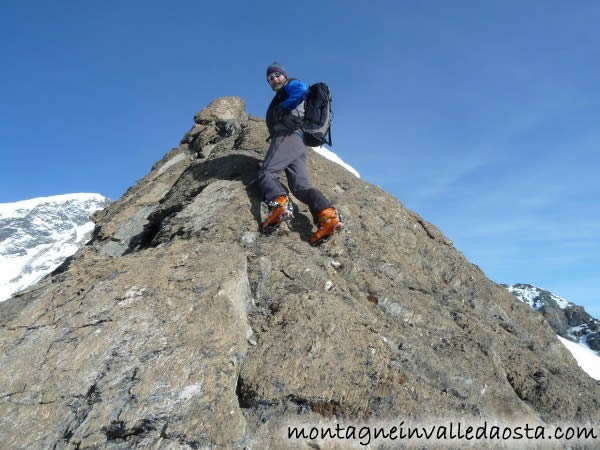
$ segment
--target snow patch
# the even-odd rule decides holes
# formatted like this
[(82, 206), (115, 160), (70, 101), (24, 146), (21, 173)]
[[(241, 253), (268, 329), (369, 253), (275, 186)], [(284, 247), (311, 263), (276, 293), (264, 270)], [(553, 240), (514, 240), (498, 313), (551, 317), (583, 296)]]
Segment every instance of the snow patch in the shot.
[(570, 303), (566, 300), (553, 294), (551, 294), (551, 298), (556, 302), (557, 306), (561, 309), (565, 309)]
[(517, 295), (522, 302), (527, 303), (531, 307), (536, 310), (538, 310), (544, 305), (543, 302), (537, 300), (541, 292), (538, 288), (534, 287), (527, 287), (523, 288), (519, 287), (510, 286), (506, 289), (512, 294)]
[(314, 151), (327, 159), (340, 165), (350, 172), (358, 178), (360, 178), (358, 171), (348, 164), (346, 163), (335, 153), (322, 146), (317, 147), (311, 147)]
[(600, 357), (592, 350), (584, 344), (575, 343), (559, 336), (556, 336), (570, 352), (576, 360), (579, 366), (595, 380), (600, 380)]

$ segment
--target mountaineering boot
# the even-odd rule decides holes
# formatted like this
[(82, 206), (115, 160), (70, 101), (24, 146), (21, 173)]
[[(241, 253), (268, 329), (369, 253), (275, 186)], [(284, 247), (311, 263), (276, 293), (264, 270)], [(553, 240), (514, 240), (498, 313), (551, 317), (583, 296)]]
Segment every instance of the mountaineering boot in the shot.
[(262, 231), (267, 231), (276, 227), (281, 221), (293, 219), (293, 213), (292, 206), (287, 196), (283, 195), (276, 198), (268, 203), (270, 214), (264, 221), (261, 226)]
[(320, 212), (318, 216), (318, 229), (311, 237), (310, 241), (312, 245), (318, 244), (330, 237), (333, 233), (342, 229), (344, 225), (341, 217), (335, 208), (331, 207)]

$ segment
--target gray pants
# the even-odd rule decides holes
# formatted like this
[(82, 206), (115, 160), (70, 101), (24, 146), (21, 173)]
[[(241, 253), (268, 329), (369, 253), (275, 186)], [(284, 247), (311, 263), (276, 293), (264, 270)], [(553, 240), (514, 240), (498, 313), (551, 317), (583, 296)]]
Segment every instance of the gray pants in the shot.
[(279, 181), (281, 171), (285, 171), (289, 187), (293, 195), (299, 200), (308, 205), (314, 220), (316, 223), (319, 212), (333, 206), (320, 191), (310, 185), (306, 168), (306, 147), (301, 137), (296, 132), (289, 134), (279, 134), (273, 137), (269, 148), (264, 160), (263, 165), (258, 174), (258, 185), (263, 192), (265, 201), (268, 202), (282, 195), (287, 195), (287, 190)]

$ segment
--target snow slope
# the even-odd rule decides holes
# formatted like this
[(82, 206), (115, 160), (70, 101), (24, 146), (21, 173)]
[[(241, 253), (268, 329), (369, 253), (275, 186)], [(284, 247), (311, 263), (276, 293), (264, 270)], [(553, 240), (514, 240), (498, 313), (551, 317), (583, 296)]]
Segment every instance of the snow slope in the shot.
[(35, 283), (59, 266), (65, 259), (75, 253), (79, 247), (85, 244), (93, 231), (94, 225), (89, 218), (92, 213), (107, 206), (111, 201), (98, 194), (78, 193), (36, 198), (17, 202), (0, 204), (0, 301), (6, 300), (14, 293)]
[(600, 357), (588, 347), (580, 343), (576, 343), (559, 336), (557, 337), (571, 353), (576, 360), (579, 366), (595, 380), (600, 380)]

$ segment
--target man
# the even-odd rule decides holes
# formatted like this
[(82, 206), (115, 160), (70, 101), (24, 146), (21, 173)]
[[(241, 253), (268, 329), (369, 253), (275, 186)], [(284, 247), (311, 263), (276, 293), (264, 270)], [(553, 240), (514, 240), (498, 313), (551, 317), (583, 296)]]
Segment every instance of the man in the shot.
[(302, 123), (304, 116), (304, 103), (308, 88), (307, 84), (295, 79), (289, 79), (286, 71), (280, 63), (275, 62), (268, 66), (266, 73), (269, 85), (276, 93), (267, 111), (266, 122), (270, 136), (270, 146), (258, 175), (258, 183), (264, 194), (264, 199), (270, 209), (270, 214), (261, 226), (263, 231), (270, 231), (284, 220), (293, 218), (293, 210), (285, 188), (279, 181), (280, 171), (285, 171), (289, 187), (293, 195), (308, 206), (318, 229), (311, 237), (310, 242), (315, 245), (330, 237), (333, 233), (342, 229), (344, 225), (336, 210), (320, 191), (310, 185), (306, 167), (306, 147), (303, 140)]

